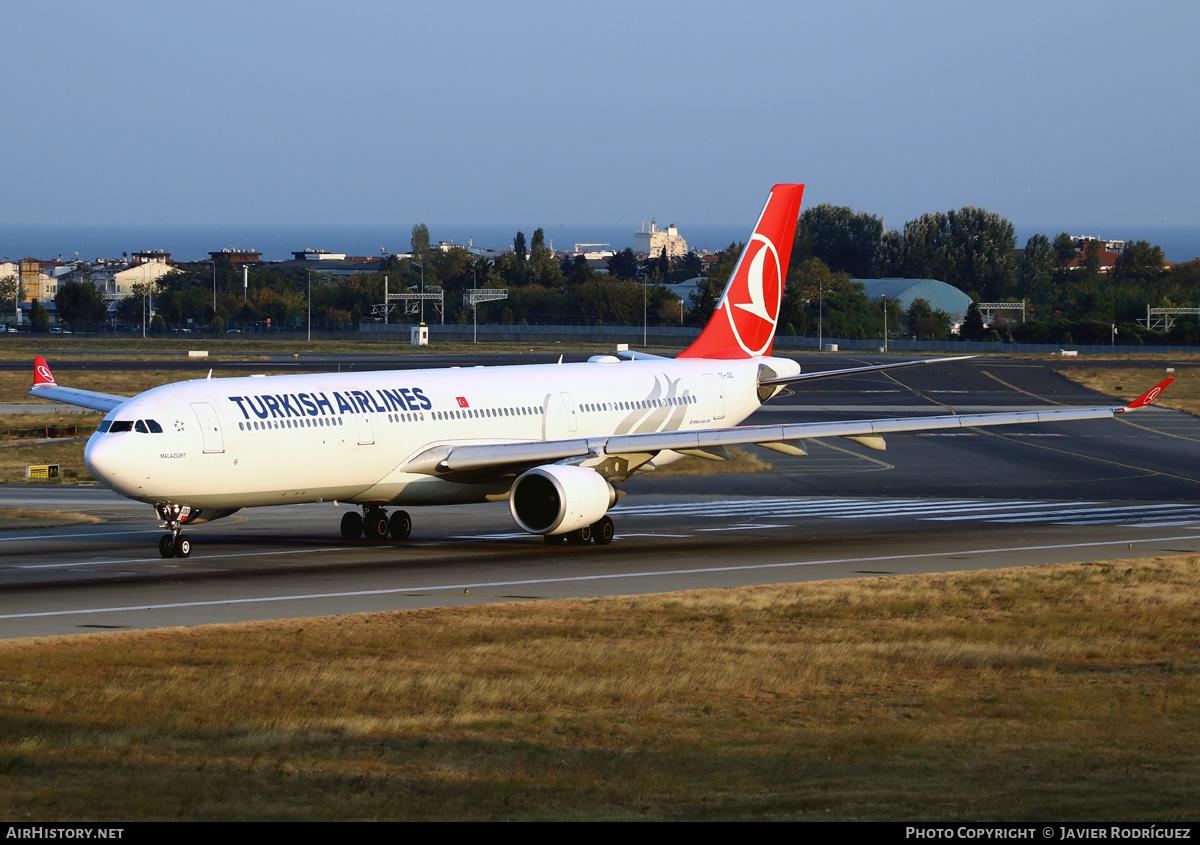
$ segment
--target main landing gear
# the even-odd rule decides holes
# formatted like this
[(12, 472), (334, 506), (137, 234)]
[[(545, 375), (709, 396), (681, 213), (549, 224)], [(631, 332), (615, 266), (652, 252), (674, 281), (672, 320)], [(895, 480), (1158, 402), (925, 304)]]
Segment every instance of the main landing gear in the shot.
[(182, 508), (178, 505), (161, 504), (155, 506), (156, 512), (165, 523), (160, 527), (167, 528), (172, 533), (161, 536), (159, 543), (159, 553), (162, 558), (188, 558), (192, 551), (192, 543), (189, 537), (182, 533), (185, 517), (182, 513)]
[(341, 537), (349, 543), (364, 537), (370, 542), (381, 542), (390, 535), (393, 540), (400, 541), (408, 539), (412, 525), (410, 515), (404, 511), (395, 511), (390, 516), (379, 506), (368, 505), (363, 507), (363, 514), (352, 511), (345, 513), (341, 519), (340, 528)]
[(589, 542), (593, 542), (598, 545), (608, 545), (613, 541), (615, 534), (613, 521), (608, 516), (604, 516), (597, 522), (565, 534), (549, 535), (543, 535), (545, 542), (549, 545), (559, 545), (565, 542), (570, 545), (579, 546), (585, 545)]

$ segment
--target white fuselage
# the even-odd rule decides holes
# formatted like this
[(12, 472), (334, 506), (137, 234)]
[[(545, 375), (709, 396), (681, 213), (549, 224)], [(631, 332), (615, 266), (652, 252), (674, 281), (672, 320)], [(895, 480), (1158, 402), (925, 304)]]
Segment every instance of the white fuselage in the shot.
[[(781, 375), (799, 372), (790, 359), (644, 359), (624, 362), (611, 358), (586, 363), (256, 377), (179, 382), (145, 392), (114, 409), (88, 443), (84, 459), (95, 478), (124, 496), (152, 504), (167, 502), (198, 508), (224, 509), (336, 500), (365, 504), (428, 505), (505, 499), (511, 479), (451, 480), (404, 469), (405, 464), (432, 448), (449, 445), (555, 441), (645, 432), (723, 428), (737, 425), (759, 407), (758, 376), (762, 364)], [(654, 460), (660, 465), (679, 456), (665, 452)]]

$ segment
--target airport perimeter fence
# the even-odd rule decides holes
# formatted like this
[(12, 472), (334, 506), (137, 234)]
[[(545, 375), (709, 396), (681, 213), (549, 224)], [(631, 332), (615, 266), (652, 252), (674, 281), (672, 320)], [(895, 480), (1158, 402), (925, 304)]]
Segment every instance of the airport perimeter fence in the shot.
[[(470, 343), (477, 338), (480, 343), (567, 343), (615, 345), (623, 343), (635, 348), (645, 345), (683, 349), (699, 335), (700, 328), (680, 326), (608, 326), (563, 324), (543, 325), (504, 324), (433, 324), (426, 324), (430, 341)], [(1065, 350), (1083, 354), (1200, 353), (1200, 345), (1074, 344), (888, 339), (886, 351), (897, 353), (941, 353), (964, 354), (983, 352), (1053, 354)], [(311, 340), (337, 340), (352, 337), (408, 345), (414, 324), (385, 324), (365, 321), (360, 323), (347, 322), (336, 325), (313, 324)], [(260, 326), (230, 324), (231, 328), (219, 333), (179, 329), (154, 334), (155, 338), (238, 339), (304, 341), (311, 336), (305, 327), (281, 329), (275, 326), (265, 330)], [(777, 335), (773, 346), (778, 351), (813, 352), (836, 345), (837, 351), (880, 354), (885, 345), (881, 338), (857, 339)], [(68, 328), (73, 335), (83, 337), (123, 337), (140, 336), (140, 330), (115, 332), (109, 327), (73, 325)], [(28, 328), (23, 327), (21, 334), (27, 336)], [(51, 331), (51, 337), (65, 333)]]
[[(898, 353), (919, 352), (967, 354), (980, 352), (1056, 354), (1064, 350), (1088, 354), (1133, 354), (1147, 352), (1200, 353), (1200, 346), (1021, 343), (1013, 342), (906, 340), (893, 338), (887, 341), (886, 351)], [(643, 345), (643, 326), (525, 325), (480, 324), (477, 328), (479, 342), (564, 342)], [(885, 349), (882, 338), (865, 339), (825, 338), (777, 335), (774, 342), (774, 350), (816, 352), (835, 344), (838, 352), (861, 352), (880, 353)], [(685, 347), (699, 336), (700, 328), (669, 326), (645, 328), (645, 344), (653, 346)], [(471, 342), (475, 335), (471, 327), (460, 324), (427, 325), (430, 341)], [(395, 337), (398, 342), (408, 343), (414, 324), (363, 324), (358, 329), (364, 335), (379, 337)]]

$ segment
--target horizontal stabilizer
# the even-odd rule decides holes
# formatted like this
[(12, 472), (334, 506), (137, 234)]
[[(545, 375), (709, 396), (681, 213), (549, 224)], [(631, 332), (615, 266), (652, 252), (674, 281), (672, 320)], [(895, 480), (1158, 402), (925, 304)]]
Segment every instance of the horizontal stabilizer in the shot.
[(780, 385), (794, 383), (809, 380), (821, 379), (879, 371), (936, 363), (942, 363), (966, 360), (976, 357), (968, 355), (897, 362), (836, 370), (814, 372), (780, 376), (773, 376), (760, 379), (759, 385)]

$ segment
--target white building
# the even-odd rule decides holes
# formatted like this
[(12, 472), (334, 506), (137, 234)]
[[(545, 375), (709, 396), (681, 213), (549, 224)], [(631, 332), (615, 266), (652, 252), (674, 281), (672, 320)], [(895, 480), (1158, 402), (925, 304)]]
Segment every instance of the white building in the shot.
[(178, 270), (169, 264), (170, 254), (160, 251), (135, 253), (133, 261), (110, 259), (104, 259), (82, 271), (80, 275), (83, 280), (92, 282), (106, 299), (113, 300), (125, 299), (134, 295), (134, 285), (153, 283), (156, 290), (159, 279)]
[(672, 224), (665, 230), (658, 230), (653, 219), (648, 231), (644, 228), (640, 231), (634, 233), (635, 244), (634, 249), (635, 253), (653, 258), (659, 256), (665, 248), (668, 257), (680, 257), (687, 254), (688, 248), (684, 239), (680, 236), (676, 227)]

